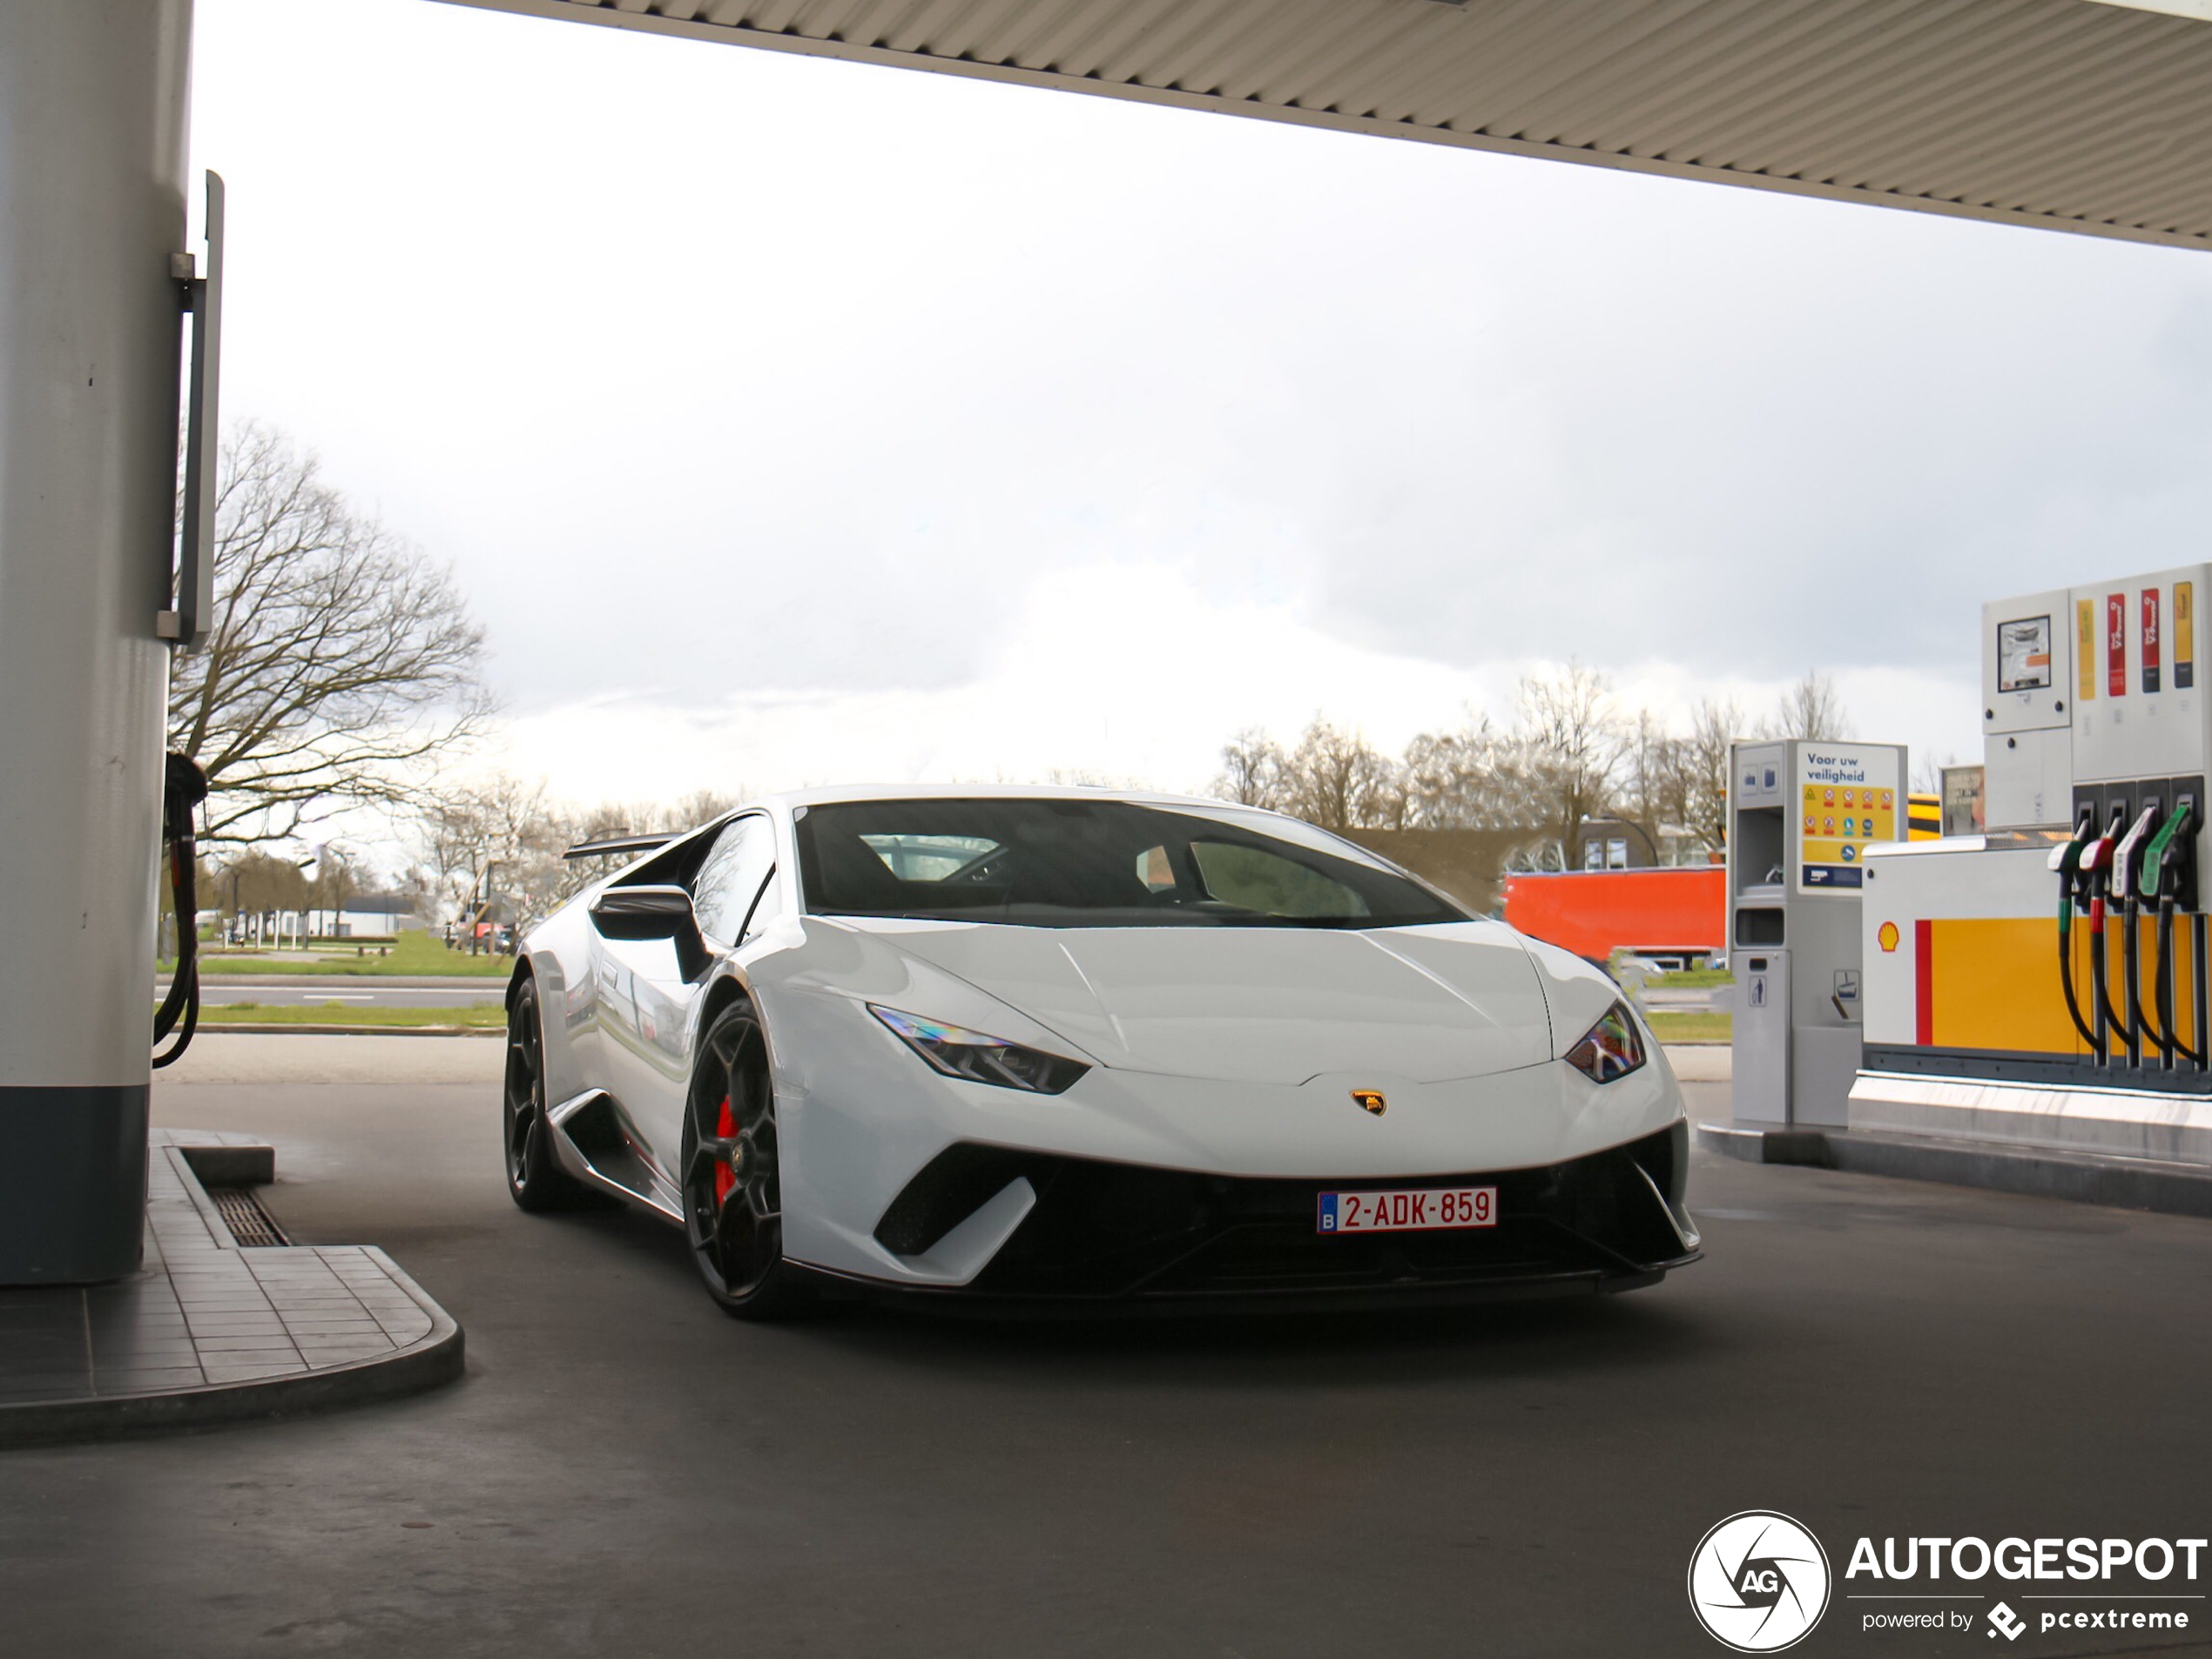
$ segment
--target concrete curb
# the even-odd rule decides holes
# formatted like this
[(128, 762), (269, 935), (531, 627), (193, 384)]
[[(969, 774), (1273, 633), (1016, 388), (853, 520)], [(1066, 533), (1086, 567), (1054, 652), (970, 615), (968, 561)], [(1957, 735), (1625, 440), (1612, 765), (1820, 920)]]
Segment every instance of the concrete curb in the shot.
[(1697, 1124), (1696, 1139), (1708, 1149), (1742, 1161), (1820, 1168), (1893, 1178), (1918, 1180), (2123, 1209), (2212, 1219), (2212, 1168), (1993, 1143), (1838, 1130), (1738, 1129), (1732, 1125)]
[(1742, 1162), (1831, 1168), (1824, 1135), (1818, 1130), (1743, 1128), (1724, 1124), (1698, 1123), (1694, 1127), (1698, 1143), (1709, 1150)]
[(431, 1317), (431, 1334), (392, 1354), (307, 1372), (156, 1393), (125, 1394), (54, 1401), (33, 1401), (0, 1406), (0, 1449), (119, 1439), (305, 1414), (415, 1393), (458, 1379), (465, 1369), (464, 1337), (460, 1326), (383, 1252), (371, 1246), (365, 1252)]
[[(465, 1371), (464, 1338), (460, 1325), (380, 1248), (373, 1246), (282, 1246), (243, 1252), (204, 1181), (264, 1185), (274, 1177), (274, 1148), (243, 1136), (156, 1129), (151, 1136), (147, 1239), (170, 1308), (182, 1324), (198, 1307), (207, 1318), (262, 1317), (216, 1311), (239, 1307), (235, 1298), (247, 1285), (310, 1367), (208, 1381), (212, 1361), (238, 1345), (210, 1336), (206, 1349), (192, 1335), (199, 1380), (177, 1387), (101, 1393), (91, 1310), (84, 1307), (88, 1357), (84, 1389), (63, 1398), (19, 1399), (0, 1405), (0, 1448), (125, 1438), (308, 1413), (409, 1394), (454, 1381)], [(396, 1342), (388, 1315), (373, 1311), (395, 1291), (416, 1309), (426, 1328), (404, 1345), (338, 1363), (315, 1364), (306, 1331), (330, 1331), (327, 1299), (334, 1291)], [(252, 1267), (239, 1276), (215, 1263), (248, 1254), (278, 1264), (268, 1276)], [(220, 1285), (179, 1293), (174, 1276), (219, 1274)], [(374, 1269), (374, 1285), (364, 1293), (357, 1263)], [(320, 1272), (327, 1284), (301, 1281), (302, 1273)], [(150, 1311), (155, 1319), (170, 1317), (158, 1304)]]

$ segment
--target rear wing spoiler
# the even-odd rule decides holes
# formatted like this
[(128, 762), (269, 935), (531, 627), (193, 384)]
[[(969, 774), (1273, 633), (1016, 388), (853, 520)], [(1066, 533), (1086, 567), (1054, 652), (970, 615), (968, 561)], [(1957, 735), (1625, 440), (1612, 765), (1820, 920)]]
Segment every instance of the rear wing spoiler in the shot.
[(563, 854), (563, 861), (586, 858), (617, 856), (647, 853), (666, 846), (679, 838), (684, 832), (667, 832), (611, 836), (581, 842), (569, 847)]

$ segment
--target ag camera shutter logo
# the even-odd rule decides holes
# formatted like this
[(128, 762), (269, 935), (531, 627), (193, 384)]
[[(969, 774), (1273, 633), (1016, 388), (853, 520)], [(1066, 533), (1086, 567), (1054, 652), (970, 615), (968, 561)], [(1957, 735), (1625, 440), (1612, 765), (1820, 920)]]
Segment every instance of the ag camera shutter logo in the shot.
[(1694, 1550), (1689, 1573), (1689, 1594), (1693, 1611), (1704, 1629), (1722, 1644), (1742, 1653), (1771, 1653), (1791, 1647), (1811, 1631), (1827, 1608), (1832, 1574), (1824, 1548), (1807, 1527), (1777, 1512), (1754, 1510), (1734, 1514), (1710, 1528)]

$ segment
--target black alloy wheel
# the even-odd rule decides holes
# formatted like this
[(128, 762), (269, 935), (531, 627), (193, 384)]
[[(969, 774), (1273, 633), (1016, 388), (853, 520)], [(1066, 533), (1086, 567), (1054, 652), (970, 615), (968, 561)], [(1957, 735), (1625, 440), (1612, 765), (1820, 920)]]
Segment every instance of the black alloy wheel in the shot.
[(761, 1026), (751, 1003), (738, 1001), (719, 1013), (706, 1033), (688, 1096), (682, 1157), (685, 1231), (701, 1278), (718, 1305), (735, 1317), (765, 1320), (790, 1317), (811, 1301), (808, 1287), (784, 1258), (778, 1134), (768, 1053)]
[(504, 1077), (502, 1119), (505, 1171), (510, 1197), (522, 1210), (536, 1212), (575, 1207), (588, 1197), (586, 1190), (558, 1163), (546, 1114), (543, 1038), (538, 995), (534, 979), (526, 978), (515, 994), (509, 1014)]

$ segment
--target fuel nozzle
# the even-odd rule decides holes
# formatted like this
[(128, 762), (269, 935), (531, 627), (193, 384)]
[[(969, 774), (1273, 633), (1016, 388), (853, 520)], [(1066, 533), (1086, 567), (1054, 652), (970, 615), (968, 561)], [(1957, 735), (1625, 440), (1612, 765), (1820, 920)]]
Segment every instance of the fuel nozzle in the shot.
[(2148, 861), (2143, 856), (2154, 833), (2159, 812), (2155, 805), (2146, 806), (2123, 834), (2114, 850), (2110, 879), (2112, 894), (2123, 904), (2132, 904), (2136, 898), (2138, 877)]
[(2190, 866), (2196, 829), (2196, 806), (2194, 796), (2183, 794), (2143, 852), (2135, 886), (2143, 900), (2179, 899)]
[[(2058, 967), (2066, 1004), (2073, 1023), (2101, 1067), (2107, 1063), (2107, 1021), (2102, 974), (2104, 887), (2108, 874), (2113, 845), (2121, 815), (2115, 812), (2112, 824), (2099, 834), (2094, 805), (2084, 803), (2078, 816), (2074, 837), (2054, 854), (2050, 865), (2060, 876), (2057, 928)], [(2077, 906), (2088, 914), (2092, 940), (2092, 978), (2095, 994), (2091, 1016), (2084, 1015), (2075, 984), (2072, 937), (2073, 915)]]
[(2058, 926), (2062, 939), (2070, 932), (2074, 909), (2087, 907), (2088, 880), (2084, 857), (2097, 841), (2094, 807), (2085, 805), (2079, 813), (2072, 839), (2052, 853), (2048, 867), (2060, 875)]
[(2112, 894), (2120, 912), (2122, 942), (2121, 968), (2122, 995), (2120, 1017), (2114, 1021), (2124, 1035), (2126, 1060), (2131, 1069), (2141, 1065), (2145, 1035), (2164, 1049), (2163, 1033), (2146, 1017), (2141, 983), (2142, 958), (2137, 946), (2143, 908), (2138, 896), (2138, 880), (2149, 861), (2144, 857), (2161, 813), (2158, 801), (2147, 800), (2113, 853)]
[(2125, 826), (2125, 812), (2115, 806), (2101, 833), (2093, 838), (2083, 849), (2080, 863), (2083, 897), (2092, 902), (2101, 900), (2108, 889), (2114, 852)]
[(2107, 898), (2113, 880), (2118, 849), (2126, 824), (2126, 807), (2115, 803), (2102, 833), (2085, 850), (2081, 861), (2087, 905), (2092, 994), (2093, 1044), (2098, 1066), (2111, 1063), (2109, 1040), (2113, 1034), (2128, 1030), (2128, 1022), (2110, 1001), (2106, 942)]

